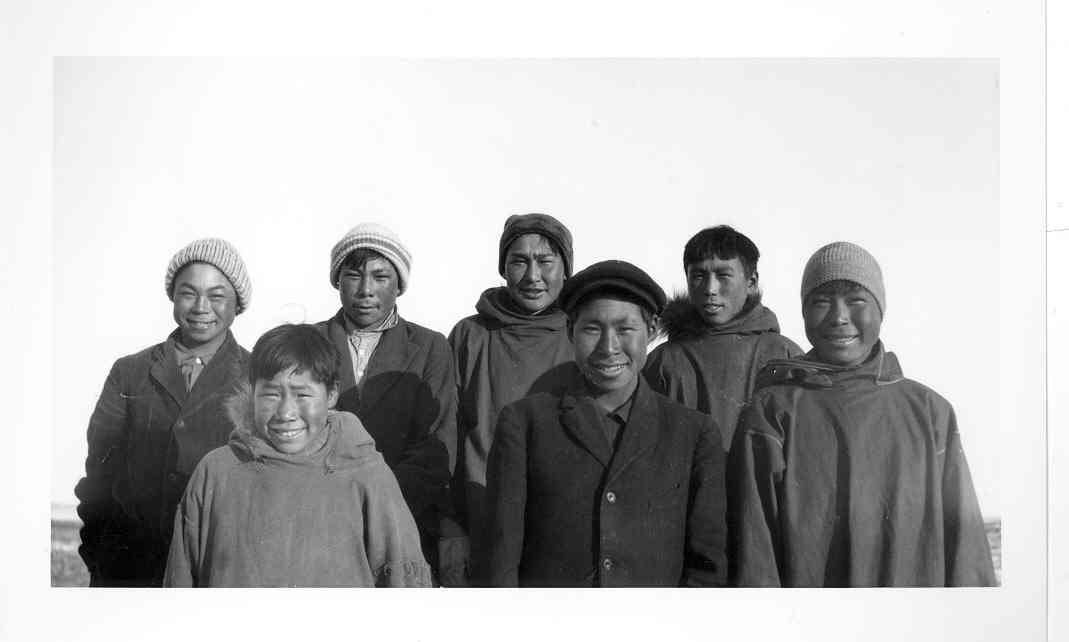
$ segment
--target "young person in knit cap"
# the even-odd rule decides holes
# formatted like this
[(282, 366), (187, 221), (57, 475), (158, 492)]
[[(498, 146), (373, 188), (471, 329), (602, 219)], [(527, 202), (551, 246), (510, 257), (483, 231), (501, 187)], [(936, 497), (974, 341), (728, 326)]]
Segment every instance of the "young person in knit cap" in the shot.
[(178, 327), (161, 343), (115, 361), (89, 423), (86, 475), (74, 488), (83, 525), (79, 551), (89, 571), (91, 586), (161, 586), (175, 510), (190, 476), (203, 454), (226, 443), (232, 427), (224, 409), (224, 400), (245, 377), (249, 352), (237, 344), (229, 329), (236, 316), (248, 308), (252, 285), (237, 249), (222, 239), (197, 239), (176, 253), (167, 266), (164, 286)]
[(984, 586), (996, 583), (980, 511), (951, 405), (933, 390), (905, 377), (894, 354), (884, 349), (879, 330), (888, 305), (881, 270), (872, 255), (857, 245), (838, 241), (820, 248), (808, 261), (802, 279), (801, 296), (806, 335), (814, 348), (801, 358), (771, 361), (761, 373), (751, 404), (742, 413), (729, 459), (730, 547), (733, 581), (740, 586)]
[(235, 427), (228, 444), (209, 452), (197, 466), (177, 512), (164, 586), (186, 587), (331, 586), (366, 587), (430, 587), (430, 571), (422, 556), (418, 531), (395, 478), (359, 419), (350, 413), (332, 411), (337, 401), (341, 357), (331, 343), (311, 325), (282, 325), (267, 332), (257, 342), (251, 355), (248, 382), (230, 399), (228, 408)]
[(726, 581), (724, 459), (719, 433), (710, 416), (691, 410), (651, 390), (640, 375), (656, 317), (665, 304), (664, 292), (644, 271), (624, 261), (604, 261), (586, 268), (566, 282), (561, 297), (575, 349), (568, 384), (555, 392), (541, 392), (506, 406), (500, 414), (487, 472), (489, 579), (490, 585), (531, 587), (718, 586)]
[(757, 266), (760, 251), (748, 237), (728, 226), (722, 225), (700, 231), (686, 243), (683, 253), (683, 264), (689, 292), (670, 301), (661, 316), (661, 324), (669, 340), (655, 349), (648, 358), (645, 375), (652, 388), (689, 407), (713, 416), (722, 433), (724, 451), (729, 450), (739, 413), (751, 395), (758, 371), (768, 360), (798, 356), (803, 352), (793, 341), (780, 334), (776, 315), (761, 303)]
[(498, 244), (498, 269), (506, 284), (485, 290), (475, 305), (477, 314), (457, 322), (449, 337), (457, 367), (460, 402), (458, 421), (460, 448), (454, 491), (460, 521), (470, 536), (474, 559), (484, 559), (484, 513), (487, 457), (493, 442), (498, 415), (503, 407), (536, 391), (552, 389), (557, 383), (560, 365), (573, 361), (574, 353), (566, 332), (566, 316), (557, 303), (563, 285), (571, 273), (573, 254), (572, 234), (560, 221), (546, 214), (511, 215), (506, 221)]
[[(456, 389), (454, 367), (448, 343), (443, 335), (404, 319), (399, 315), (395, 299), (408, 290), (412, 256), (392, 230), (374, 223), (363, 223), (348, 231), (331, 250), (330, 282), (339, 292), (341, 307), (334, 317), (316, 325), (341, 354), (342, 364), (337, 408), (358, 415), (396, 476), (418, 526), (425, 557), (438, 575), (453, 573), (453, 568), (464, 563), (452, 561), (452, 533), (444, 532), (442, 522), (452, 513), (449, 485), (456, 455)], [(439, 546), (448, 554), (439, 568)]]

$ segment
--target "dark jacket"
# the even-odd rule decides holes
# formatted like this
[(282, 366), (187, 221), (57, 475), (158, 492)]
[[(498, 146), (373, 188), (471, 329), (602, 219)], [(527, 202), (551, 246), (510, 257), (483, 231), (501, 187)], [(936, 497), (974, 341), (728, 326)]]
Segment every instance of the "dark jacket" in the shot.
[(118, 360), (112, 367), (89, 423), (86, 475), (74, 489), (79, 500), (78, 513), (83, 522), (80, 553), (87, 566), (92, 586), (160, 586), (163, 576), (176, 507), (197, 464), (206, 453), (226, 443), (233, 428), (224, 408), (224, 401), (247, 376), (249, 352), (237, 344), (230, 332), (188, 393), (176, 362), (173, 342), (177, 329), (167, 341)]
[(468, 529), (474, 553), (484, 550), (486, 465), (500, 411), (507, 405), (536, 392), (551, 390), (560, 386), (561, 365), (573, 362), (574, 349), (567, 335), (565, 314), (555, 307), (534, 316), (516, 311), (504, 286), (485, 290), (476, 304), (477, 314), (457, 322), (449, 337), (458, 373), (459, 399), (458, 426), (460, 454), (456, 475), (455, 488), (459, 521)]
[(253, 430), (250, 399), (247, 389), (234, 396), (231, 407), (235, 428), (228, 444), (207, 454), (196, 469), (177, 512), (164, 585), (182, 587), (338, 586), (381, 587), (430, 586), (430, 573), (421, 553), (417, 528), (394, 477), (357, 417), (347, 412), (328, 412), (325, 443), (313, 453), (293, 455), (277, 451)]
[(356, 414), (372, 437), (394, 474), (420, 530), (426, 557), (435, 566), (440, 518), (451, 513), (449, 484), (456, 457), (456, 392), (454, 368), (449, 347), (443, 335), (400, 318), (396, 326), (384, 332), (367, 366), (361, 390), (356, 387), (343, 315), (340, 311), (332, 318), (316, 326), (338, 348), (342, 361), (339, 401), (335, 408)]
[(920, 383), (904, 378), (895, 356), (878, 344), (871, 358), (857, 367), (841, 368), (803, 359), (773, 361), (763, 370), (751, 405), (743, 412), (729, 460), (732, 577), (741, 586), (987, 586), (995, 583), (992, 561), (978, 504), (951, 404)]
[(724, 455), (715, 425), (708, 416), (683, 407), (657, 393), (641, 380), (615, 454), (602, 430), (602, 409), (585, 393), (577, 372), (572, 386), (561, 394), (539, 393), (508, 406), (502, 411), (488, 469), (489, 584), (496, 586), (558, 587), (623, 586), (719, 586), (726, 581), (725, 537)]
[(684, 297), (676, 297), (666, 307), (661, 317), (662, 328), (667, 332), (669, 341), (659, 346), (649, 355), (644, 373), (651, 387), (684, 405), (712, 416), (722, 432), (724, 451), (729, 449), (740, 412), (752, 393), (757, 374), (767, 361), (798, 356), (803, 352), (794, 342), (779, 333), (778, 319), (770, 309), (759, 304), (726, 324), (714, 327), (707, 325), (693, 305)]

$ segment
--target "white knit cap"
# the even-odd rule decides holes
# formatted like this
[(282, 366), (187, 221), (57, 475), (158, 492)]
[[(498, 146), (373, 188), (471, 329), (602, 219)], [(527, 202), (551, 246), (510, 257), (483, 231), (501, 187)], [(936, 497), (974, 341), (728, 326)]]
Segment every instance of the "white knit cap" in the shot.
[(333, 287), (338, 288), (341, 268), (347, 256), (357, 249), (372, 250), (382, 255), (391, 262), (397, 272), (399, 294), (403, 294), (408, 286), (412, 258), (410, 253), (393, 231), (377, 223), (363, 223), (353, 228), (335, 244), (331, 252), (330, 281)]
[(823, 246), (814, 253), (808, 261), (804, 269), (801, 287), (801, 296), (803, 305), (808, 294), (825, 283), (838, 280), (852, 281), (866, 288), (876, 300), (882, 315), (886, 310), (885, 289), (881, 270), (875, 258), (863, 248), (853, 243), (841, 241)]
[(193, 241), (173, 255), (168, 266), (165, 278), (165, 290), (169, 299), (173, 301), (174, 278), (181, 269), (191, 262), (202, 262), (210, 264), (218, 269), (227, 277), (234, 289), (237, 297), (236, 315), (241, 313), (250, 305), (252, 286), (244, 264), (236, 248), (226, 241), (218, 238), (206, 238)]

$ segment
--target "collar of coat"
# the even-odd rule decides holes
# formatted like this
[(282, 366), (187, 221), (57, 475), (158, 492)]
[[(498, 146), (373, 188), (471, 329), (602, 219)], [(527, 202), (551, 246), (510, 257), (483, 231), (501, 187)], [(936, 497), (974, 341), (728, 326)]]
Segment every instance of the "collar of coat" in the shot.
[(163, 343), (159, 344), (152, 353), (152, 363), (149, 369), (149, 376), (157, 382), (173, 399), (176, 404), (185, 407), (194, 407), (207, 398), (221, 390), (228, 390), (233, 382), (243, 380), (246, 376), (244, 359), (240, 358), (238, 344), (228, 328), (224, 340), (211, 359), (205, 363), (204, 368), (191, 389), (187, 392), (185, 380), (178, 367), (175, 349), (175, 344), (180, 334), (180, 329), (176, 328)]
[(328, 412), (323, 445), (314, 452), (306, 454), (289, 454), (278, 451), (263, 437), (255, 426), (252, 390), (248, 383), (242, 383), (227, 400), (225, 406), (227, 414), (234, 427), (228, 444), (239, 460), (256, 462), (260, 467), (287, 466), (322, 468), (325, 474), (340, 470), (355, 468), (383, 460), (376, 448), (374, 440), (357, 417), (352, 413), (332, 410)]
[(611, 481), (614, 477), (655, 445), (658, 431), (663, 421), (655, 392), (650, 388), (641, 375), (637, 375), (638, 383), (633, 399), (629, 417), (615, 453), (602, 428), (602, 417), (606, 414), (599, 404), (589, 394), (578, 368), (574, 368), (558, 405), (560, 423), (603, 467), (610, 469), (607, 481)]
[(666, 305), (659, 318), (658, 335), (666, 335), (669, 341), (674, 341), (711, 336), (730, 334), (757, 334), (769, 332), (779, 333), (780, 329), (776, 315), (768, 308), (759, 302), (727, 323), (717, 326), (708, 325), (699, 312), (686, 295), (677, 293)]
[[(402, 377), (423, 347), (413, 340), (410, 324), (403, 318), (398, 316), (396, 325), (382, 332), (382, 337), (371, 357), (364, 374), (364, 381), (367, 382), (376, 376), (385, 377), (383, 384), (374, 386), (370, 391), (365, 384), (365, 393), (360, 398), (360, 406), (365, 409), (378, 402), (380, 398), (376, 394), (382, 395), (393, 387), (393, 381), (388, 380)], [(339, 351), (342, 363), (340, 374), (339, 389), (344, 394), (355, 387), (352, 360), (348, 347), (349, 340), (344, 319), (344, 311), (340, 309), (336, 315), (321, 325), (325, 326), (326, 335)]]
[(852, 382), (869, 382), (879, 385), (893, 384), (904, 379), (902, 370), (895, 354), (885, 350), (882, 341), (877, 341), (869, 358), (859, 365), (847, 367), (837, 366), (817, 361), (814, 351), (794, 359), (776, 359), (768, 361), (757, 376), (755, 390), (774, 385), (795, 385), (808, 388), (836, 388)]

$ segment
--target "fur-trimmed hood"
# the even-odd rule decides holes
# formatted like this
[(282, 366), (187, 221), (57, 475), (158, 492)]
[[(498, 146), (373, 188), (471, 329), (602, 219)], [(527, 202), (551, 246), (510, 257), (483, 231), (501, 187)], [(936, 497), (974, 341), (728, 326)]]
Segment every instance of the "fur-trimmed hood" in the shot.
[(364, 427), (357, 416), (349, 412), (332, 410), (328, 412), (326, 429), (328, 433), (323, 447), (314, 453), (293, 455), (278, 451), (255, 430), (251, 386), (243, 382), (227, 400), (225, 406), (227, 414), (234, 426), (228, 445), (242, 461), (254, 460), (263, 464), (276, 463), (286, 463), (300, 465), (323, 465), (326, 472), (363, 466), (376, 462), (384, 463), (382, 456), (376, 449), (374, 440)]
[(658, 335), (666, 335), (669, 341), (674, 341), (710, 335), (727, 334), (758, 334), (768, 332), (779, 333), (780, 329), (776, 315), (768, 308), (758, 302), (751, 308), (725, 324), (713, 327), (707, 324), (698, 311), (690, 302), (687, 295), (676, 293), (667, 304), (659, 318)]

